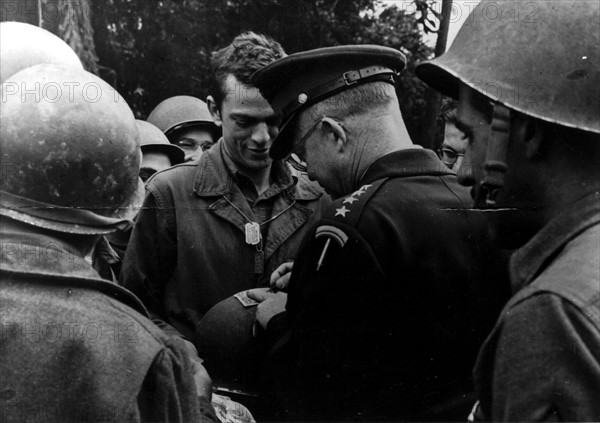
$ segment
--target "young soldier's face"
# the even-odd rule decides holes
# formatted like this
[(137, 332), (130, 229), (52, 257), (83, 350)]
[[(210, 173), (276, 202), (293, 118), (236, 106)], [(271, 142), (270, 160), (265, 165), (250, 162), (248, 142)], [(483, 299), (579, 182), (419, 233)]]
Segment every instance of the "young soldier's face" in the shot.
[(257, 88), (248, 86), (241, 83), (231, 74), (226, 80), (226, 94), (220, 110), (220, 119), (223, 131), (223, 137), (226, 149), (238, 166), (244, 170), (251, 171), (261, 170), (271, 165), (272, 161), (269, 155), (270, 148), (279, 131), (280, 121), (269, 104), (262, 96)]

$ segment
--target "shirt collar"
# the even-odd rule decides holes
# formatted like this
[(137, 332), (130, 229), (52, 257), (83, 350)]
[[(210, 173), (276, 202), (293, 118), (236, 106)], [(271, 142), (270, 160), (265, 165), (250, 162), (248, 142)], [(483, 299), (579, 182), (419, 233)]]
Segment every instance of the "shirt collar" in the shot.
[[(268, 198), (292, 186), (295, 182), (289, 169), (283, 160), (273, 160), (271, 167), (271, 176), (273, 181), (270, 186), (261, 196), (262, 197)], [(230, 175), (236, 183), (242, 178), (243, 178), (249, 181), (238, 169), (236, 164), (226, 150), (223, 142), (222, 154), (223, 160)]]
[(39, 275), (43, 276), (44, 282), (58, 286), (76, 287), (99, 291), (128, 305), (145, 316), (149, 315), (142, 303), (134, 294), (118, 285), (102, 278), (84, 258), (76, 250), (63, 240), (37, 232), (35, 228), (22, 223), (0, 220), (0, 234), (2, 238), (2, 248), (0, 254), (0, 270), (13, 274), (26, 276), (33, 281), (40, 280)]
[(591, 226), (600, 222), (600, 191), (596, 190), (587, 194), (575, 203), (568, 209), (553, 219), (543, 228), (525, 245), (514, 252), (510, 260), (510, 275), (512, 288), (515, 293), (533, 281), (544, 269), (555, 255), (570, 241)]
[(8, 222), (3, 222), (0, 232), (3, 240), (3, 248), (0, 257), (0, 269), (20, 273), (38, 273), (48, 275), (63, 275), (85, 279), (98, 279), (99, 277), (97, 273), (74, 248), (61, 240), (30, 230), (23, 229), (23, 225), (12, 225)]
[[(231, 193), (234, 189), (238, 177), (244, 177), (239, 172), (235, 163), (225, 150), (222, 137), (215, 145), (201, 156), (197, 165), (194, 180), (194, 192), (201, 197), (219, 196)], [(308, 183), (298, 184), (297, 178), (293, 176), (287, 164), (282, 160), (273, 160), (272, 167), (273, 183), (262, 196), (268, 198), (296, 186), (295, 198), (302, 200), (310, 200), (322, 196), (322, 190), (316, 183)]]

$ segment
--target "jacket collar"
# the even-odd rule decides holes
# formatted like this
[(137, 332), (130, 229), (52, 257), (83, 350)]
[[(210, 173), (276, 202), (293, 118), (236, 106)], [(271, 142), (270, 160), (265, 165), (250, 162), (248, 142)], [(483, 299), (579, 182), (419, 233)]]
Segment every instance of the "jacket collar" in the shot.
[[(230, 159), (225, 150), (222, 137), (213, 147), (202, 155), (196, 167), (193, 189), (196, 194), (201, 197), (212, 197), (232, 194), (236, 189), (237, 169), (234, 162)], [(324, 191), (317, 183), (311, 182), (303, 178), (299, 181), (297, 177), (293, 176), (287, 164), (281, 160), (274, 160), (272, 166), (272, 170), (275, 180), (265, 195), (269, 197), (283, 191), (292, 192), (295, 199), (308, 201), (318, 199)]]
[(567, 210), (552, 220), (543, 228), (524, 246), (514, 252), (510, 261), (510, 275), (513, 292), (517, 291), (529, 284), (547, 267), (552, 258), (556, 256), (568, 242), (590, 227), (600, 222), (600, 191), (597, 190), (586, 195), (576, 202)]
[(0, 251), (0, 271), (15, 275), (29, 277), (34, 281), (43, 278), (54, 284), (100, 291), (128, 305), (145, 316), (149, 315), (141, 302), (133, 293), (113, 283), (101, 278), (93, 268), (74, 248), (64, 241), (48, 235), (36, 232), (34, 228), (21, 223), (14, 224), (11, 220), (3, 220), (0, 226), (0, 232), (2, 239), (2, 247)]
[(427, 175), (427, 176), (438, 175), (452, 175), (455, 173), (444, 165), (433, 151), (422, 148), (411, 148), (396, 151), (388, 154), (378, 159), (372, 163), (360, 179), (360, 186), (381, 179), (388, 177), (403, 177)]

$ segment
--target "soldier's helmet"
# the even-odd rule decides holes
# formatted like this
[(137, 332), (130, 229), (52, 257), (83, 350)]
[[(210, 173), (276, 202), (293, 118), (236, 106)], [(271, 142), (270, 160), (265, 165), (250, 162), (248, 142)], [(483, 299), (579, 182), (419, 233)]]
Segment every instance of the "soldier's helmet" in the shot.
[(2, 85), (2, 101), (0, 105), (0, 153), (2, 176), (0, 183), (1, 214), (40, 227), (65, 232), (85, 234), (100, 234), (127, 227), (129, 223), (122, 218), (130, 213), (127, 204), (134, 198), (139, 185), (138, 175), (141, 156), (137, 129), (133, 113), (123, 98), (108, 84), (96, 76), (81, 69), (51, 64), (40, 64), (23, 70), (9, 77)]
[(14, 22), (0, 22), (0, 83), (19, 71), (34, 65), (46, 63), (60, 64), (79, 69), (84, 68), (75, 52), (61, 39), (47, 30), (26, 23)]
[(217, 139), (220, 135), (220, 129), (214, 124), (206, 103), (200, 99), (192, 96), (181, 95), (168, 98), (164, 100), (155, 107), (146, 120), (160, 129), (169, 138), (177, 130), (192, 126), (201, 125), (212, 131)]
[(417, 76), (442, 93), (457, 98), (459, 81), (494, 101), (500, 103), (509, 108), (542, 120), (595, 133), (600, 133), (600, 4), (597, 0), (557, 1), (499, 1), (483, 0), (470, 14), (447, 53), (435, 59), (419, 64), (416, 69)]
[(204, 364), (211, 377), (215, 387), (250, 395), (256, 395), (260, 376), (260, 369), (266, 352), (253, 336), (253, 330), (256, 319), (254, 307), (245, 308), (235, 297), (230, 297), (214, 305), (203, 317), (197, 326), (193, 341), (198, 350), (199, 356), (205, 360)]
[(169, 157), (172, 165), (183, 163), (185, 154), (180, 148), (170, 143), (165, 134), (156, 126), (146, 121), (140, 120), (136, 120), (142, 153), (149, 151), (155, 151), (163, 153)]

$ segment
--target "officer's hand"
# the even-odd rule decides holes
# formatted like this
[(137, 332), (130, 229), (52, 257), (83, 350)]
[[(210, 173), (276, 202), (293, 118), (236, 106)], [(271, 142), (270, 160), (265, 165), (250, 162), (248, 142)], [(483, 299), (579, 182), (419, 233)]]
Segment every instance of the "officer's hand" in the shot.
[(285, 311), (285, 306), (287, 302), (287, 294), (282, 292), (271, 292), (267, 289), (263, 288), (258, 288), (247, 291), (248, 297), (261, 303), (257, 305), (256, 316), (257, 321), (263, 329), (266, 329), (268, 323), (272, 317), (284, 311)]
[(193, 371), (193, 375), (195, 382), (198, 396), (202, 396), (211, 401), (212, 395), (212, 381), (208, 373), (204, 367), (198, 359), (191, 358), (191, 360)]
[(291, 273), (293, 266), (293, 262), (287, 262), (280, 265), (272, 274), (270, 278), (270, 285), (272, 289), (285, 290), (288, 286)]

